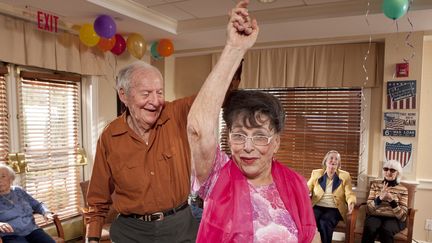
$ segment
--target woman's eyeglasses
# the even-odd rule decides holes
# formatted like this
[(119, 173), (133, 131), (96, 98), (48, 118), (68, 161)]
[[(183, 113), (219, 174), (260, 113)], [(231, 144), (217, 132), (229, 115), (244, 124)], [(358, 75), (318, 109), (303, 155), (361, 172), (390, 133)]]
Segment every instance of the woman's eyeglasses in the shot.
[(260, 146), (264, 146), (269, 144), (273, 136), (254, 136), (250, 137), (240, 133), (231, 133), (229, 134), (230, 142), (233, 144), (240, 145), (245, 144), (248, 139), (252, 139), (251, 140), (254, 145)]
[(397, 171), (395, 169), (391, 168), (384, 167), (383, 169), (385, 172), (390, 171), (391, 173), (395, 173)]

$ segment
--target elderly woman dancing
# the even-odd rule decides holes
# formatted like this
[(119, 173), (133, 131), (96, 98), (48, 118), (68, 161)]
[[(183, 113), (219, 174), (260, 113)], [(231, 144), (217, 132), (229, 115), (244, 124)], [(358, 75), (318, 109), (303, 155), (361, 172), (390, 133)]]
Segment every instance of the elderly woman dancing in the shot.
[(219, 149), (217, 139), (218, 116), (232, 77), (244, 54), (255, 42), (258, 32), (256, 21), (250, 20), (247, 10), (248, 1), (242, 1), (233, 9), (228, 27), (228, 40), (218, 62), (203, 85), (192, 106), (188, 118), (188, 136), (192, 154), (193, 173), (200, 188), (199, 192), (204, 201), (204, 210), (196, 242), (311, 242), (316, 232), (316, 228), (312, 208), (309, 202), (308, 192), (305, 179), (276, 160), (274, 156), (280, 146), (280, 135), (284, 125), (285, 114), (280, 102), (272, 95), (257, 91), (234, 91), (227, 97), (224, 107), (224, 117), (229, 131), (230, 157)]

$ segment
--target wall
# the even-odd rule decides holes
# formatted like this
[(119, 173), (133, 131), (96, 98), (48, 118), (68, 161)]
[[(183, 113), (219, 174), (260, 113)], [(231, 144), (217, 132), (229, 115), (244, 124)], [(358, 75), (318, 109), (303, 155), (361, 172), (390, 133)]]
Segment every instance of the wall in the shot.
[(432, 168), (431, 164), (432, 156), (431, 142), (432, 134), (432, 105), (432, 41), (426, 41), (423, 46), (422, 78), (423, 82), (421, 82), (419, 116), (418, 118), (419, 122), (418, 132), (419, 131), (418, 139), (417, 168), (417, 177), (420, 183), (416, 195), (415, 208), (419, 210), (416, 214), (414, 236), (418, 239), (432, 241), (432, 232), (427, 232), (424, 228), (426, 219), (432, 219), (432, 208), (430, 204), (430, 200), (432, 193)]
[(210, 72), (212, 65), (211, 59), (211, 55), (201, 55), (197, 56), (192, 56), (188, 57), (176, 58), (175, 63), (174, 78), (175, 76), (174, 82), (172, 85), (174, 92), (175, 96), (170, 98), (179, 98), (192, 95), (197, 93), (203, 83)]

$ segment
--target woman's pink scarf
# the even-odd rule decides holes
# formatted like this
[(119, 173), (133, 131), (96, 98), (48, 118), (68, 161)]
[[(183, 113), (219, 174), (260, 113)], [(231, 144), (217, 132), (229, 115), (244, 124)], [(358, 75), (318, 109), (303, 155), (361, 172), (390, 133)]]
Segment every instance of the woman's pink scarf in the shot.
[[(221, 170), (218, 178), (210, 194), (205, 202), (204, 210), (196, 242), (243, 242), (248, 243), (253, 242), (254, 238), (253, 221), (253, 212), (248, 183), (246, 178), (231, 159)], [(312, 241), (316, 231), (316, 224), (305, 180), (300, 176), (277, 161), (273, 161), (272, 166), (272, 177), (277, 189), (286, 208), (290, 214), (296, 225), (298, 230), (298, 240), (302, 243), (308, 243)]]

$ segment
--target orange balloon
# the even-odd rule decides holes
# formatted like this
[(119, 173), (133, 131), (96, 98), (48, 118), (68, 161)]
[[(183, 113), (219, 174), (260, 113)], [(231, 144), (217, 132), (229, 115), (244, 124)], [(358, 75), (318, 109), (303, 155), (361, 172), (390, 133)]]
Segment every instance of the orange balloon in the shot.
[(161, 39), (158, 44), (157, 49), (157, 50), (160, 55), (160, 56), (167, 57), (171, 55), (174, 51), (174, 47), (172, 41), (168, 39)]
[(108, 39), (104, 38), (101, 37), (97, 45), (100, 50), (104, 52), (106, 51), (110, 51), (114, 46), (116, 42), (116, 40), (115, 36), (112, 37)]

